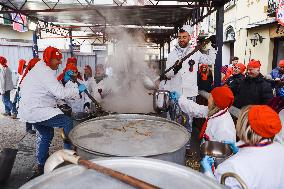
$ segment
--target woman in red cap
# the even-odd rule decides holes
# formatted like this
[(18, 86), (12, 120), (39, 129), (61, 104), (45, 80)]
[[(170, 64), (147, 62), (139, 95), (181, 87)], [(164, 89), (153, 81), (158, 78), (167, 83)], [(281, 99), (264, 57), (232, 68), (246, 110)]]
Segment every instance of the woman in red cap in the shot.
[(201, 139), (209, 140), (214, 141), (225, 141), (236, 142), (236, 132), (234, 123), (232, 118), (228, 110), (229, 107), (233, 104), (234, 98), (232, 91), (228, 87), (224, 86), (222, 87), (217, 87), (212, 90), (210, 95), (208, 99), (208, 106), (200, 105), (191, 100), (186, 99), (184, 96), (180, 96), (176, 91), (170, 93), (170, 99), (177, 101), (182, 111), (186, 113), (190, 116), (200, 118), (207, 118), (201, 130), (199, 137)]
[[(56, 77), (56, 71), (61, 63), (62, 55), (59, 49), (52, 47), (47, 47), (43, 54), (43, 58), (44, 62), (38, 62), (34, 67), (24, 78), (21, 84), (21, 99), (19, 105), (19, 113), (18, 115), (21, 121), (25, 122), (32, 123), (37, 131), (37, 143), (36, 150), (37, 166), (33, 176), (37, 176), (43, 173), (43, 167), (48, 156), (49, 147), (54, 135), (54, 127), (63, 128), (66, 137), (73, 127), (73, 123), (71, 119), (63, 114), (63, 113), (57, 106), (57, 99), (62, 99), (79, 98), (79, 93), (83, 92), (86, 88), (83, 84), (76, 88), (65, 88), (59, 83)], [(64, 140), (64, 148), (68, 149), (72, 148), (70, 142)], [(71, 79), (70, 75), (66, 74), (64, 77), (66, 82)]]
[(227, 82), (226, 80), (226, 85), (228, 85), (232, 91), (235, 96), (237, 92), (237, 90), (241, 82), (245, 77), (244, 73), (246, 69), (246, 66), (245, 65), (241, 63), (238, 63), (234, 65), (232, 69), (233, 71), (232, 76), (228, 78)]
[(15, 105), (11, 102), (10, 97), (10, 92), (14, 87), (12, 79), (12, 73), (7, 64), (7, 60), (5, 57), (1, 56), (0, 57), (0, 92), (5, 109), (5, 113), (1, 114), (5, 116), (11, 116), (14, 120), (17, 116), (17, 111)]
[[(58, 101), (60, 105), (66, 104), (67, 105), (72, 108), (72, 112), (75, 113), (83, 112), (88, 111), (89, 113), (89, 109), (85, 109), (86, 105), (87, 104), (85, 103), (90, 104), (90, 99), (84, 94), (86, 93), (82, 93), (80, 97), (81, 98), (75, 98), (63, 100), (60, 100)], [(71, 71), (74, 78), (78, 79), (78, 82), (83, 83), (83, 81), (82, 80), (78, 78), (78, 72), (79, 74), (77, 67), (73, 64), (66, 64), (66, 66), (63, 71), (56, 79), (62, 83), (64, 87), (69, 88), (76, 88), (78, 87), (77, 83), (74, 82), (76, 81), (65, 81), (64, 76), (65, 74), (66, 76), (66, 72), (70, 72)]]
[[(238, 152), (234, 155), (220, 164), (214, 174), (211, 168), (214, 161), (211, 157), (207, 156), (200, 162), (205, 171), (205, 174), (212, 177), (216, 177), (219, 182), (221, 177), (225, 173), (229, 172), (237, 174), (244, 182), (249, 189), (284, 189), (283, 179), (284, 181), (284, 163), (283, 159), (284, 155), (284, 148), (281, 144), (272, 141), (274, 137), (282, 128), (278, 114), (272, 109), (266, 105), (254, 105), (243, 108), (239, 117), (236, 127), (237, 135), (240, 139), (237, 145), (238, 147)], [(226, 181), (226, 185), (233, 189), (242, 188), (237, 180), (229, 177)]]
[(213, 78), (212, 72), (207, 64), (201, 64), (199, 67), (198, 74), (197, 78), (198, 90), (203, 90), (207, 92), (210, 92), (212, 90)]

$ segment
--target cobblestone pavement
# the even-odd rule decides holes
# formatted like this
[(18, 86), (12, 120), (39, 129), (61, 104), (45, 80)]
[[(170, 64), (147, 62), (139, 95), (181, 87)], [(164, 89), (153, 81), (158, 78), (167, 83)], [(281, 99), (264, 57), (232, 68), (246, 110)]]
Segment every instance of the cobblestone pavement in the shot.
[[(5, 148), (9, 148), (18, 149), (18, 151), (11, 174), (10, 178), (4, 183), (0, 183), (0, 189), (14, 189), (18, 188), (22, 185), (27, 182), (32, 173), (32, 169), (35, 164), (35, 141), (36, 135), (32, 135), (25, 132), (25, 123), (20, 122), (18, 119), (13, 119), (0, 115), (0, 152)], [(52, 153), (57, 150), (62, 148), (63, 145), (59, 135), (59, 132), (56, 128), (55, 132), (55, 136), (51, 144), (50, 153)], [(0, 107), (0, 113), (4, 112), (2, 101), (1, 98)]]

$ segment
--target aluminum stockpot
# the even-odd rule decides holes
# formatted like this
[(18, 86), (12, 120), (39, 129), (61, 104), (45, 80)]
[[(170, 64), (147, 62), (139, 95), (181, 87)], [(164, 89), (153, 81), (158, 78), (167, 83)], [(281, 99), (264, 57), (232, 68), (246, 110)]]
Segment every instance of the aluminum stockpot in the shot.
[(233, 154), (233, 152), (229, 145), (221, 142), (215, 141), (205, 141), (201, 146), (201, 153), (203, 156), (207, 155), (215, 158), (215, 159), (214, 163), (216, 167), (228, 158), (232, 156)]
[(176, 163), (183, 165), (185, 164), (185, 155), (186, 151), (185, 146), (189, 139), (189, 134), (185, 128), (176, 123), (160, 117), (136, 114), (116, 114), (97, 118), (86, 121), (78, 125), (69, 133), (69, 138), (75, 147), (76, 145), (76, 150), (79, 155), (87, 159), (106, 157), (150, 157)]
[[(227, 188), (216, 181), (190, 168), (169, 162), (146, 158), (112, 158), (110, 159), (95, 159), (90, 161), (98, 164), (129, 175), (164, 189), (184, 189), (188, 188), (193, 189), (225, 189)], [(133, 187), (108, 176), (99, 173), (94, 170), (86, 169), (85, 167), (76, 165), (68, 165), (55, 170), (51, 173), (45, 174), (30, 181), (19, 189), (83, 189), (89, 188), (104, 189), (133, 189)]]
[(169, 108), (169, 102), (170, 104), (169, 98), (170, 92), (166, 90), (155, 90), (153, 93), (153, 109), (157, 112), (167, 112)]

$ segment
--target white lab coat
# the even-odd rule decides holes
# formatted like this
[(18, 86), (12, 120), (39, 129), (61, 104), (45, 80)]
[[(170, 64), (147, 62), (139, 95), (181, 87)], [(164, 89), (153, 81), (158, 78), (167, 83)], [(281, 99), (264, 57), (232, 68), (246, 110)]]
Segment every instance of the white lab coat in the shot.
[[(207, 127), (205, 133), (209, 138), (212, 141), (229, 141), (236, 142), (236, 131), (234, 123), (232, 118), (229, 112), (227, 110), (227, 112), (217, 117), (208, 120)], [(192, 117), (203, 118), (207, 118), (208, 114), (208, 107), (206, 106), (200, 105), (191, 100), (186, 99), (184, 96), (181, 96), (178, 101), (179, 105), (183, 112), (187, 113), (188, 115)], [(216, 113), (217, 114), (221, 112)], [(223, 111), (225, 110), (220, 110)]]
[[(84, 108), (84, 104), (88, 102), (90, 102), (90, 100), (84, 92), (82, 94), (81, 92), (81, 97), (77, 98), (72, 98), (64, 100), (67, 104), (69, 106), (72, 108), (72, 112), (75, 113), (83, 112), (85, 111)], [(78, 91), (78, 87), (77, 83), (71, 82), (73, 81), (68, 81), (65, 85), (66, 88), (70, 88), (77, 89)], [(79, 80), (77, 80), (81, 83), (85, 83), (83, 81)]]
[[(277, 143), (273, 143), (263, 147), (248, 147), (240, 148), (238, 153), (229, 158), (219, 165), (215, 172), (215, 176), (220, 182), (221, 175), (227, 172), (231, 172), (235, 173), (240, 176), (243, 181), (245, 182), (249, 189), (284, 189), (284, 163), (283, 159), (284, 155), (284, 148), (282, 144)], [(241, 189), (241, 188), (237, 181), (233, 178), (226, 178), (226, 185), (234, 189)]]
[(284, 145), (284, 128), (283, 130), (284, 126), (284, 109), (283, 109), (279, 112), (279, 116), (281, 121), (282, 128), (280, 132), (275, 136), (275, 141), (279, 142), (280, 144)]
[[(199, 64), (206, 64), (211, 65), (215, 63), (216, 55), (216, 50), (214, 49), (209, 49), (208, 54), (203, 54), (199, 51), (198, 51), (190, 57), (183, 62), (181, 70), (175, 75), (174, 74), (173, 70), (172, 70), (166, 74), (167, 77), (172, 79), (167, 81), (166, 88), (166, 90), (172, 91), (176, 91), (183, 95), (187, 97), (194, 97), (198, 95), (197, 76), (197, 75)], [(194, 50), (188, 46), (187, 48), (181, 48), (177, 45), (173, 51), (168, 55), (168, 58), (166, 64), (166, 69), (167, 69), (174, 65), (177, 60), (179, 60), (192, 51)], [(194, 60), (195, 62), (194, 67), (193, 65), (193, 70), (191, 73), (189, 70), (190, 67), (188, 63), (189, 60)]]
[(12, 77), (12, 73), (10, 69), (8, 68), (10, 67), (6, 67), (0, 66), (0, 93), (3, 94), (7, 91), (12, 90), (14, 86), (13, 85)]
[[(100, 103), (101, 103), (103, 98), (111, 92), (110, 88), (106, 85), (106, 81), (111, 78), (106, 78), (102, 80), (98, 83), (96, 83), (96, 81), (93, 76), (92, 78), (89, 78), (88, 83), (88, 89), (91, 95)], [(98, 89), (101, 89), (102, 91), (101, 95), (98, 91)]]
[(49, 119), (59, 114), (63, 114), (63, 112), (57, 107), (57, 103), (56, 99), (79, 98), (79, 92), (77, 88), (66, 88), (57, 80), (56, 75), (56, 71), (45, 65), (45, 63), (41, 61), (42, 62), (37, 63), (33, 69), (27, 75), (23, 81), (21, 85), (21, 99), (19, 103), (19, 112), (18, 116), (21, 121), (25, 122), (34, 123), (44, 121)]

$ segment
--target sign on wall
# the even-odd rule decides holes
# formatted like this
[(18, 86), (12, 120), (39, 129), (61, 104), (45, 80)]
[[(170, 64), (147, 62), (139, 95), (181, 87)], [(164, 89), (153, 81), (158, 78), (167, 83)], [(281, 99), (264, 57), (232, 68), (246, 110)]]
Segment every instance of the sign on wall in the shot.
[(278, 8), (276, 10), (276, 19), (283, 27), (284, 25), (284, 0), (279, 0), (278, 4)]

